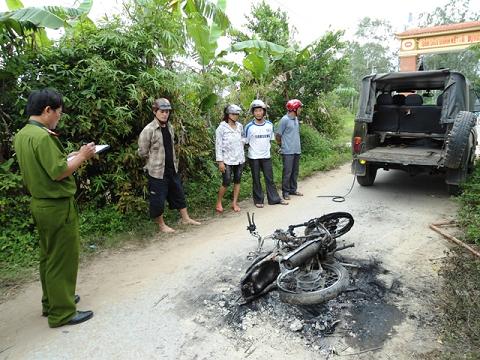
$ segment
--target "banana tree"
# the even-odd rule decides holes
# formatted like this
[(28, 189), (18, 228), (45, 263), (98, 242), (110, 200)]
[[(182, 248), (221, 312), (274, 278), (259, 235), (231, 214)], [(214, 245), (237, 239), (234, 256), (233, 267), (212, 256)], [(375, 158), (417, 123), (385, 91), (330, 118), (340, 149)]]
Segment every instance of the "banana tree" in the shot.
[(77, 8), (62, 7), (58, 6), (30, 7), (25, 8), (20, 0), (5, 0), (9, 11), (5, 12), (0, 12), (0, 45), (4, 45), (9, 42), (15, 43), (20, 39), (31, 38), (33, 42), (42, 45), (49, 45), (51, 43), (47, 36), (45, 29), (58, 29), (62, 27), (67, 27), (73, 22), (80, 18), (85, 18), (91, 9), (93, 4), (93, 0), (83, 0)]
[(216, 53), (218, 48), (218, 40), (221, 36), (225, 35), (227, 30), (230, 26), (230, 22), (225, 12), (227, 0), (217, 0), (216, 4), (210, 2), (205, 0), (174, 0), (169, 3), (172, 10), (183, 13), (185, 17), (185, 26), (187, 35), (192, 40), (196, 54), (196, 58), (201, 66), (204, 72), (207, 68), (211, 64), (216, 57)]
[(269, 75), (272, 63), (282, 58), (290, 50), (280, 45), (271, 42), (254, 39), (235, 43), (230, 47), (229, 51), (234, 52), (244, 51), (246, 56), (243, 60), (243, 67), (250, 72), (255, 79), (264, 80)]
[[(218, 101), (219, 97), (209, 79), (213, 73), (218, 73), (218, 66), (231, 65), (217, 53), (218, 47), (218, 41), (220, 37), (225, 35), (230, 26), (230, 22), (225, 13), (227, 0), (218, 0), (214, 3), (207, 0), (171, 0), (169, 4), (171, 10), (177, 12), (184, 20), (184, 27), (186, 35), (191, 41), (194, 52), (193, 57), (201, 67), (201, 74), (203, 79), (202, 84), (200, 103), (200, 108), (204, 114), (208, 114)], [(215, 71), (211, 70), (216, 65)]]

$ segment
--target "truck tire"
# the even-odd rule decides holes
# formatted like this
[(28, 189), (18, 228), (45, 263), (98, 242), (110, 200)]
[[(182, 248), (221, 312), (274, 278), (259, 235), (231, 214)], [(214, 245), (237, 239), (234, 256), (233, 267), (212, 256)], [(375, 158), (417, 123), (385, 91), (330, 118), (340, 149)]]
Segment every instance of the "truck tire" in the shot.
[(462, 193), (461, 189), (459, 185), (449, 184), (447, 184), (447, 191), (449, 195), (454, 196), (458, 196)]
[(361, 176), (357, 175), (356, 178), (358, 183), (362, 186), (372, 186), (375, 180), (377, 171), (377, 167), (367, 164), (366, 167), (366, 171), (364, 176)]
[(471, 172), (470, 168), (474, 166), (475, 150), (475, 144), (474, 146), (475, 136), (471, 133), (465, 149), (462, 156), (460, 165), (458, 169), (447, 169), (447, 176), (450, 180), (455, 179), (455, 183), (447, 183), (447, 190), (450, 195), (457, 196), (461, 194), (462, 190), (459, 183), (463, 183)]
[(446, 143), (446, 151), (444, 165), (446, 168), (456, 169), (462, 166), (462, 159), (469, 140), (470, 131), (475, 123), (475, 117), (473, 113), (465, 111), (460, 111), (454, 121), (451, 131), (448, 133)]

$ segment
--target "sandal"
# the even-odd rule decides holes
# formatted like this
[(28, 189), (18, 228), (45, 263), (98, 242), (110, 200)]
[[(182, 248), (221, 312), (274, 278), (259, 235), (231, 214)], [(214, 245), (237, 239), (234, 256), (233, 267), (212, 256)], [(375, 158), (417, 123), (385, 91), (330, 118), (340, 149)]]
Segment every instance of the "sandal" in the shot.
[(264, 204), (256, 204), (254, 205), (258, 208), (263, 208), (264, 206)]
[(296, 191), (297, 192), (293, 192), (291, 195), (299, 196), (303, 196), (303, 193)]
[(290, 204), (286, 201), (282, 199), (278, 204), (283, 205), (288, 205)]

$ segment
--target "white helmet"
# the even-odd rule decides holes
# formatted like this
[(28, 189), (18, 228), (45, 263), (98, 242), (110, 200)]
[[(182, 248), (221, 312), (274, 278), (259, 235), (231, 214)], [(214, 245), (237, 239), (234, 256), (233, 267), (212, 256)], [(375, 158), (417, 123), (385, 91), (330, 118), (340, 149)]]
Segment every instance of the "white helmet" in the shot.
[(225, 115), (232, 114), (238, 115), (241, 113), (242, 109), (238, 106), (234, 104), (229, 104), (231, 105), (226, 106), (224, 110)]
[(266, 112), (267, 108), (267, 107), (263, 101), (258, 99), (254, 99), (250, 105), (250, 112), (254, 112), (252, 111), (256, 108), (261, 108), (265, 110)]

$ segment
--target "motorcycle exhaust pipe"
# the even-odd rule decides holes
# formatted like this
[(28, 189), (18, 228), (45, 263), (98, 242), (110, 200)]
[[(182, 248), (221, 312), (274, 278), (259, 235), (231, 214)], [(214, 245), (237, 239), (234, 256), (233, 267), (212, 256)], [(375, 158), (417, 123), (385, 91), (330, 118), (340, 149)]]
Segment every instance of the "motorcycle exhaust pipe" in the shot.
[(305, 263), (312, 258), (320, 251), (321, 247), (321, 240), (314, 240), (307, 242), (298, 248), (291, 252), (286, 255), (281, 261), (281, 263), (286, 269), (291, 270)]

